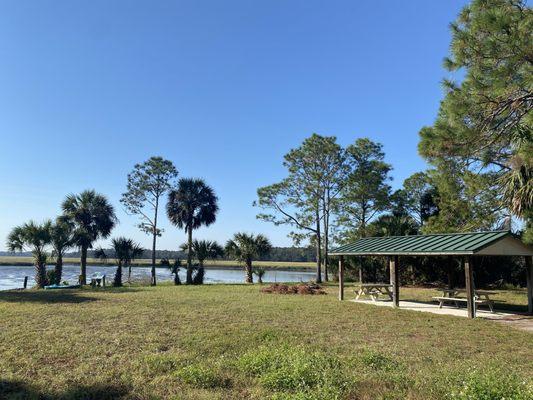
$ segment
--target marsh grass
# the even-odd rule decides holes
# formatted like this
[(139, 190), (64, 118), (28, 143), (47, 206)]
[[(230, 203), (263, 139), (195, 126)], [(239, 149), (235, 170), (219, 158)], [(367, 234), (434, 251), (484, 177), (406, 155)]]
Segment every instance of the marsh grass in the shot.
[(533, 368), (533, 335), (490, 321), (436, 315), (337, 301), (335, 287), (329, 287), (325, 296), (285, 296), (260, 293), (258, 285), (227, 285), (181, 286), (165, 285), (155, 287), (87, 288), (65, 292), (42, 291), (0, 292), (0, 398), (45, 398), (74, 399), (78, 398), (179, 399), (360, 399), (449, 399), (466, 388), (477, 387), (477, 383), (465, 385), (466, 372), (475, 366), (479, 376), (492, 373), (530, 386), (530, 372)]

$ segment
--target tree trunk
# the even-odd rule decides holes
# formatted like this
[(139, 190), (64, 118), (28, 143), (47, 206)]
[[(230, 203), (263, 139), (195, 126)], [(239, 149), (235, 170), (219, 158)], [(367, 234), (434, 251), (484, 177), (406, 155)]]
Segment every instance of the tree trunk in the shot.
[(86, 275), (87, 255), (87, 250), (88, 246), (86, 245), (82, 245), (81, 250), (81, 257), (80, 262), (81, 268), (79, 282), (82, 285), (86, 285)]
[(324, 251), (323, 255), (324, 273), (324, 279), (326, 283), (329, 279), (328, 278), (328, 270), (329, 262), (328, 257), (329, 249), (328, 251), (329, 241), (329, 212), (326, 210), (324, 210), (324, 232), (323, 230), (324, 238)]
[(329, 263), (328, 256), (329, 250), (328, 252), (329, 240), (329, 204), (330, 200), (329, 195), (329, 191), (325, 191), (327, 192), (326, 197), (323, 204), (324, 204), (322, 212), (324, 213), (324, 232), (323, 230), (324, 238), (324, 252), (323, 256), (324, 260), (324, 281), (329, 281), (328, 271)]
[(61, 283), (62, 275), (62, 269), (63, 265), (62, 254), (59, 253), (57, 256), (56, 260), (55, 269), (55, 281), (54, 283), (58, 285)]
[(320, 237), (321, 236), (317, 235), (316, 240), (317, 244), (316, 245), (316, 262), (317, 266), (316, 277), (316, 283), (322, 283), (321, 264), (322, 262), (321, 257), (321, 242)]
[(152, 246), (152, 257), (151, 276), (151, 285), (154, 286), (156, 285), (156, 255), (155, 257), (156, 251), (156, 238), (157, 236), (155, 232), (155, 226), (154, 229), (153, 239)]
[(128, 267), (128, 283), (131, 283), (131, 264), (129, 264)]
[(192, 227), (188, 227), (188, 248), (187, 263), (186, 280), (186, 284), (191, 284), (193, 283), (192, 276)]
[(454, 260), (452, 257), (448, 257), (447, 264), (448, 285), (448, 289), (453, 289), (454, 287), (454, 278), (453, 280), (454, 275), (453, 270), (454, 272)]
[(119, 287), (122, 286), (122, 267), (121, 263), (119, 263), (116, 271), (113, 284), (115, 287)]
[(359, 259), (359, 281), (362, 285), (363, 281), (363, 259), (361, 256)]
[(153, 234), (152, 249), (152, 257), (151, 280), (151, 285), (154, 286), (156, 285), (156, 251), (157, 229), (157, 223), (158, 209), (158, 205), (159, 197), (156, 197), (155, 213), (154, 218)]
[(253, 283), (253, 276), (252, 267), (252, 263), (251, 261), (247, 261), (246, 264), (246, 283)]

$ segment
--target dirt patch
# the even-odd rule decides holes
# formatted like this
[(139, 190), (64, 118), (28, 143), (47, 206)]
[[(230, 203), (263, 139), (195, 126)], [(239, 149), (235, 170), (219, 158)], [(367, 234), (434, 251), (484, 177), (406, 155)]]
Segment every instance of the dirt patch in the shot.
[(268, 286), (261, 289), (261, 292), (266, 293), (289, 294), (312, 295), (325, 295), (326, 293), (321, 286), (314, 284), (306, 284), (290, 285), (280, 284), (276, 283)]

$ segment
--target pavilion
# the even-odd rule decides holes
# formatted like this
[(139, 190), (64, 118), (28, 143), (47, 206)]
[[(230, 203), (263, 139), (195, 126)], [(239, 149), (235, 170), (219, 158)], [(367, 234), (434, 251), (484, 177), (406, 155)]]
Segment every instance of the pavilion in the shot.
[(390, 285), (392, 289), (392, 299), (394, 307), (399, 307), (399, 280), (398, 267), (401, 256), (449, 256), (460, 257), (465, 273), (467, 309), (469, 319), (475, 317), (474, 281), (473, 274), (473, 257), (482, 256), (521, 256), (525, 257), (527, 280), (528, 313), (533, 315), (533, 269), (532, 265), (533, 249), (526, 245), (509, 231), (490, 231), (467, 233), (416, 235), (406, 236), (372, 237), (362, 238), (353, 243), (342, 246), (330, 252), (330, 256), (339, 256), (339, 300), (344, 300), (344, 265), (345, 257), (354, 256), (360, 257), (377, 256), (388, 257), (390, 270)]

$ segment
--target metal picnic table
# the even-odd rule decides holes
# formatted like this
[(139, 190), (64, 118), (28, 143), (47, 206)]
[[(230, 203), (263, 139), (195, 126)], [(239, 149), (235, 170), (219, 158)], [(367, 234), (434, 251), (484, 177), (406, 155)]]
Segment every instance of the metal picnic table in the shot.
[(364, 283), (356, 285), (355, 286), (356, 297), (355, 300), (357, 300), (363, 295), (370, 296), (373, 301), (376, 301), (380, 295), (387, 295), (392, 301), (393, 295), (391, 289), (392, 285), (388, 283)]

